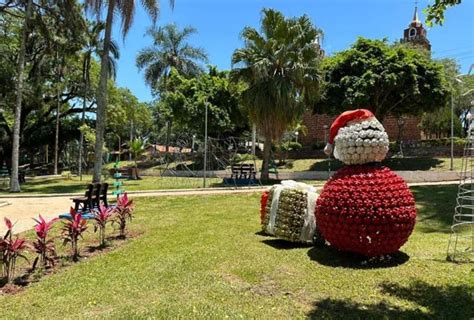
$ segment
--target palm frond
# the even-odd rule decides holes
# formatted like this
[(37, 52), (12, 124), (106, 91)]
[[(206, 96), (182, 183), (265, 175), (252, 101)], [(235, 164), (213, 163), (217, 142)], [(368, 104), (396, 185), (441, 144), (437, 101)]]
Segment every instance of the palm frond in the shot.
[(114, 0), (116, 1), (116, 5), (117, 11), (121, 18), (121, 25), (122, 35), (124, 39), (130, 28), (133, 23), (135, 12), (135, 1), (131, 0)]
[(109, 53), (111, 54), (111, 58), (116, 59), (116, 60), (120, 59), (120, 51), (119, 46), (115, 40), (111, 39), (109, 46)]
[(145, 10), (149, 15), (152, 19), (154, 25), (155, 24), (158, 17), (160, 11), (159, 2), (160, 1), (154, 0), (141, 0), (142, 5)]

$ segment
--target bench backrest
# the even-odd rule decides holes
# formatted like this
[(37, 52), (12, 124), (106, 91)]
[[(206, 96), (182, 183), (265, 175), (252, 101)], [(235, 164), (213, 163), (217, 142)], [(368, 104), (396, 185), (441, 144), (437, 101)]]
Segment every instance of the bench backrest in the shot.
[(253, 173), (254, 171), (254, 165), (252, 164), (242, 164), (241, 167), (241, 171), (244, 172), (249, 172)]
[(100, 194), (101, 195), (101, 199), (105, 198), (106, 196), (107, 198), (107, 194), (109, 185), (108, 183), (103, 183), (102, 186)]
[(100, 196), (101, 188), (101, 184), (99, 183), (95, 183), (93, 186), (92, 197), (93, 195), (93, 197), (98, 199)]
[(85, 193), (85, 197), (91, 198), (92, 196), (92, 194), (94, 186), (93, 184), (88, 184), (87, 187), (87, 189)]

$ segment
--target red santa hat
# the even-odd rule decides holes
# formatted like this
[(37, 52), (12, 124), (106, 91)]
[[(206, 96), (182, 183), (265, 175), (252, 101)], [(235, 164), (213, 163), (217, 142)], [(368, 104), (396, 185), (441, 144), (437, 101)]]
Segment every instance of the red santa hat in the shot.
[(328, 155), (332, 154), (333, 149), (334, 139), (338, 133), (339, 129), (345, 126), (349, 123), (358, 122), (371, 118), (375, 118), (372, 112), (366, 109), (358, 109), (346, 111), (341, 114), (335, 119), (330, 128), (328, 142), (323, 151)]

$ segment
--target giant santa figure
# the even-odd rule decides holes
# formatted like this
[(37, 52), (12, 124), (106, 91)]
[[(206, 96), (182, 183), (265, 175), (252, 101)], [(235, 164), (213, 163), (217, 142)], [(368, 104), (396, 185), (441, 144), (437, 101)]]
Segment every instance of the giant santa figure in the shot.
[(324, 238), (334, 247), (340, 250), (354, 252), (370, 257), (393, 253), (397, 251), (408, 239), (414, 227), (416, 218), (415, 199), (404, 180), (388, 168), (379, 164), (387, 155), (389, 143), (388, 136), (382, 125), (369, 110), (357, 109), (342, 113), (331, 126), (328, 144), (325, 149), (326, 154), (334, 153), (334, 157), (347, 165), (337, 171), (325, 185), (317, 201), (316, 212), (317, 228)]

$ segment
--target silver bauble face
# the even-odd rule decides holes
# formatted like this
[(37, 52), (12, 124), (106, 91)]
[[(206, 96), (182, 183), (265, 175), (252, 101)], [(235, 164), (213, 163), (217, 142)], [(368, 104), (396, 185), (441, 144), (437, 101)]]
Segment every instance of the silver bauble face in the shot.
[(389, 149), (389, 141), (387, 133), (381, 123), (376, 118), (372, 118), (356, 123), (350, 123), (344, 127), (340, 128), (334, 140), (334, 154), (335, 158), (348, 165), (357, 164), (363, 164), (373, 162), (379, 162), (384, 160)]

